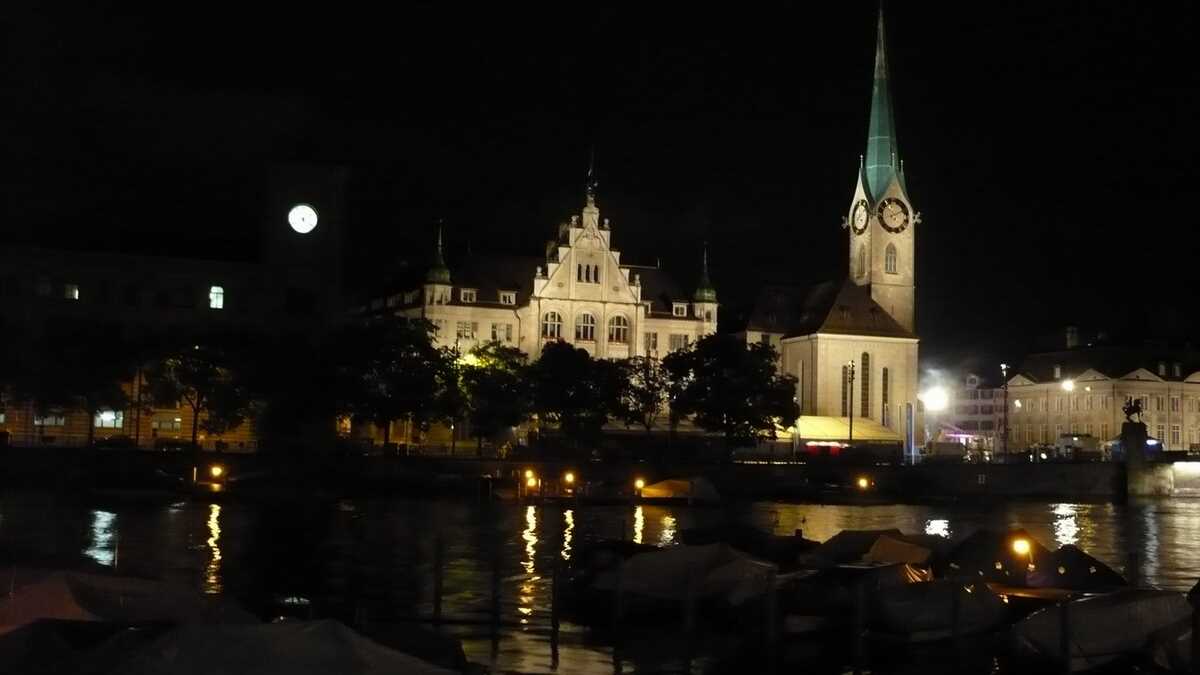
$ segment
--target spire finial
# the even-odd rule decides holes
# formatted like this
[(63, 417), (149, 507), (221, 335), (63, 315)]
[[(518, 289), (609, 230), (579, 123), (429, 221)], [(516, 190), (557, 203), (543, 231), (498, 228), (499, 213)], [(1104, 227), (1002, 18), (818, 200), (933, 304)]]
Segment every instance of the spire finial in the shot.
[(598, 184), (595, 175), (595, 150), (593, 145), (590, 150), (589, 161), (586, 185), (586, 198), (588, 206), (594, 206)]
[(701, 272), (693, 298), (696, 302), (716, 302), (716, 292), (709, 277), (707, 262), (707, 240), (702, 243), (702, 267)]
[(435, 253), (433, 261), (427, 272), (426, 277), (426, 282), (450, 284), (450, 272), (445, 263), (443, 252), (443, 218), (439, 217), (437, 220), (437, 236)]

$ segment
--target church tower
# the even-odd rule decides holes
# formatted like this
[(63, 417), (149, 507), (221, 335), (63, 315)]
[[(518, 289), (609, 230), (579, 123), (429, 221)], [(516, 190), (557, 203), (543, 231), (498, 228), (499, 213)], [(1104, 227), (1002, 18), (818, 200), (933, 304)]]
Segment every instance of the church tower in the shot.
[(878, 20), (877, 42), (866, 154), (860, 161), (857, 184), (847, 217), (849, 236), (849, 277), (857, 286), (870, 286), (871, 296), (896, 322), (911, 333), (915, 330), (915, 226), (920, 220), (907, 195), (902, 160), (899, 152), (890, 89), (883, 15), (881, 9)]

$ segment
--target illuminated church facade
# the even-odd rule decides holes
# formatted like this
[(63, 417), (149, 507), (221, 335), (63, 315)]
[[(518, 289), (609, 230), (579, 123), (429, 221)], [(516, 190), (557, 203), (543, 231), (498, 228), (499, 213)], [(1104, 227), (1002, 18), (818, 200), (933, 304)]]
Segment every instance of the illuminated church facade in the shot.
[(796, 376), (800, 437), (806, 438), (806, 419), (832, 421), (849, 435), (853, 415), (853, 438), (903, 444), (909, 449), (913, 448), (918, 410), (918, 339), (915, 333), (915, 230), (921, 220), (909, 197), (897, 140), (889, 78), (883, 15), (879, 19), (867, 144), (843, 226), (847, 230), (848, 277), (810, 287), (775, 286), (762, 289), (745, 330), (746, 341), (770, 343), (779, 352), (781, 370)]

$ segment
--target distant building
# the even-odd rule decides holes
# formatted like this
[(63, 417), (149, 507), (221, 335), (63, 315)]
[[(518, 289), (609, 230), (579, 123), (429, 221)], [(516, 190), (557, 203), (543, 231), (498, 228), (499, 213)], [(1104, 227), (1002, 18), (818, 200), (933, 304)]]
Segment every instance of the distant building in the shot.
[[(346, 174), (342, 169), (291, 165), (273, 167), (266, 192), (261, 255), (228, 260), (0, 246), (0, 317), (6, 329), (35, 339), (53, 322), (65, 320), (119, 332), (127, 336), (238, 331), (303, 337), (316, 334), (343, 315), (340, 262)], [(190, 443), (191, 413), (187, 407), (103, 411), (93, 419), (79, 410), (57, 410), (38, 415), (28, 403), (5, 399), (0, 410), (0, 436), (15, 445), (79, 445), (86, 442), (90, 424), (98, 440), (123, 435), (143, 448), (183, 438)], [(222, 436), (202, 438), (203, 448), (253, 449), (257, 443), (252, 422)], [(123, 384), (131, 399), (140, 399), (134, 378)]]
[(848, 278), (827, 282), (808, 288), (785, 286), (766, 288), (761, 292), (744, 331), (745, 340), (773, 345), (780, 353), (781, 369), (797, 378), (797, 399), (803, 416), (842, 418), (848, 436), (850, 416), (881, 425), (895, 443), (905, 442), (916, 427), (918, 344), (915, 328), (915, 226), (921, 221), (907, 194), (902, 160), (900, 159), (890, 90), (883, 17), (880, 13), (866, 156), (860, 167), (845, 223), (848, 239)]
[(518, 348), (531, 359), (539, 358), (544, 345), (561, 339), (599, 358), (627, 358), (639, 355), (661, 357), (716, 331), (719, 307), (716, 292), (708, 278), (706, 254), (690, 293), (663, 269), (622, 263), (620, 252), (612, 247), (613, 230), (608, 219), (601, 220), (594, 187), (589, 181), (583, 212), (558, 226), (557, 238), (547, 243), (544, 256), (469, 255), (457, 260), (451, 269), (445, 261), (440, 231), (434, 258), (423, 276), (381, 293), (356, 308), (357, 313), (429, 320), (435, 326), (437, 344), (465, 351), (492, 340)]
[(989, 452), (1003, 450), (1003, 388), (990, 386), (986, 379), (976, 374), (970, 373), (959, 378), (953, 386), (947, 387), (943, 383), (947, 396), (946, 409), (938, 411), (925, 410), (925, 418), (931, 442), (949, 442), (962, 444), (966, 449)]
[(1174, 345), (1165, 341), (1152, 341), (1130, 344), (1111, 343), (1098, 340), (1081, 343), (1077, 329), (1068, 329), (1062, 349), (1029, 355), (1009, 380), (1010, 447), (1024, 448), (1037, 444), (1055, 444), (1063, 435), (1090, 435), (1102, 443), (1118, 438), (1125, 417), (1121, 407), (1131, 399), (1140, 399), (1148, 433), (1168, 450), (1200, 450), (1200, 352), (1187, 345)]

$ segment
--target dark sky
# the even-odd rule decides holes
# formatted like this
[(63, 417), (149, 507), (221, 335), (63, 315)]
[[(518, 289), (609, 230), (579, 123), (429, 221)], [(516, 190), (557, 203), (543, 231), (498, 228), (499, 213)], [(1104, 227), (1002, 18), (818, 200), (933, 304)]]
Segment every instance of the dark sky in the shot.
[[(865, 141), (875, 35), (874, 1), (808, 6), (601, 5), (440, 4), (380, 15), (343, 3), (259, 13), (252, 5), (166, 4), (148, 14), (112, 15), (97, 9), (7, 6), (3, 11), (3, 236), (9, 240), (81, 247), (208, 251), (255, 239), (261, 222), (262, 166), (273, 159), (339, 162), (353, 167), (348, 235), (358, 271), (372, 272), (427, 253), (434, 217), (445, 217), (452, 258), (467, 247), (537, 255), (559, 221), (580, 207), (589, 147), (596, 147), (601, 205), (626, 260), (652, 263), (657, 256), (690, 285), (706, 238), (715, 282), (730, 317), (765, 282), (804, 282), (845, 275), (845, 231), (840, 229)], [(893, 1), (886, 7), (899, 136), (912, 199), (925, 220), (918, 228), (918, 318), (923, 354), (949, 361), (1017, 357), (1032, 337), (1070, 323), (1135, 325), (1194, 334), (1197, 234), (1197, 21), (1190, 4), (1117, 2), (932, 3)]]

